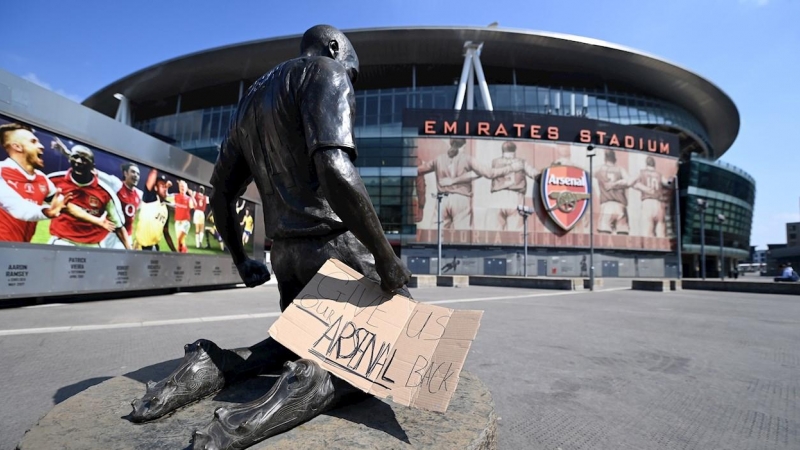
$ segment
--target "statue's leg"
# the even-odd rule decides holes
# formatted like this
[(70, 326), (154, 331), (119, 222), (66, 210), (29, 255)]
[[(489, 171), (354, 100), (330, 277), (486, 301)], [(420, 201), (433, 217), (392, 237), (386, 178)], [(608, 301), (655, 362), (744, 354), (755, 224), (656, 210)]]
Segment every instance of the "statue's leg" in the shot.
[(159, 418), (185, 405), (201, 399), (218, 391), (225, 385), (225, 379), (224, 372), (227, 366), (235, 364), (236, 359), (241, 359), (236, 353), (222, 349), (210, 341), (201, 339), (184, 347), (185, 355), (178, 367), (168, 376), (157, 383), (152, 381), (146, 382), (146, 392), (141, 399), (134, 399), (131, 403), (133, 410), (129, 417), (132, 422), (145, 422)]
[(276, 372), (280, 370), (284, 362), (296, 359), (297, 356), (270, 337), (250, 347), (230, 350), (222, 349), (212, 342), (204, 339), (186, 345), (184, 357), (177, 367), (169, 376), (157, 383), (152, 381), (147, 383), (146, 392), (143, 397), (132, 402), (133, 410), (129, 418), (134, 422), (145, 422), (159, 418), (181, 407), (199, 400), (217, 392), (225, 385), (263, 373)]
[(341, 380), (332, 376), (315, 362), (307, 359), (300, 359), (294, 362), (287, 362), (280, 378), (266, 395), (252, 402), (216, 410), (211, 423), (202, 430), (196, 430), (193, 435), (193, 449), (213, 450), (244, 449), (260, 441), (293, 428), (342, 403), (353, 402), (353, 397), (362, 398), (362, 393)]

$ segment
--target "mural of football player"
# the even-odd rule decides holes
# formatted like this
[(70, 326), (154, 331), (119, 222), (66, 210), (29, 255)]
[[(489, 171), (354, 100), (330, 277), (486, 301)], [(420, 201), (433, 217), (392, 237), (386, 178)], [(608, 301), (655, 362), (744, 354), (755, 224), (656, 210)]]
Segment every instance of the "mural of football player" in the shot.
[[(503, 155), (492, 160), (492, 175), (497, 175), (497, 171), (509, 169), (508, 173), (491, 178), (491, 207), (497, 210), (497, 214), (495, 218), (497, 229), (504, 231), (510, 230), (514, 231), (522, 229), (522, 217), (517, 210), (517, 206), (525, 204), (525, 194), (528, 189), (528, 178), (535, 179), (540, 172), (523, 159), (517, 157), (517, 145), (512, 141), (505, 141), (500, 148)], [(464, 182), (479, 178), (480, 175), (473, 171), (456, 179), (455, 182)]]
[[(120, 166), (122, 179), (99, 170), (95, 167), (94, 171), (99, 180), (111, 187), (115, 192), (123, 210), (126, 230), (129, 240), (127, 247), (120, 241), (115, 233), (109, 233), (107, 238), (99, 245), (104, 248), (132, 248), (133, 225), (136, 213), (142, 200), (143, 191), (137, 187), (140, 179), (140, 170), (137, 164), (130, 162), (126, 162)], [(70, 149), (57, 136), (51, 143), (51, 148), (70, 158), (74, 149), (85, 148), (79, 144)]]
[(173, 184), (163, 175), (159, 175), (157, 170), (152, 168), (146, 182), (146, 191), (144, 197), (144, 201), (140, 206), (134, 233), (134, 247), (147, 251), (160, 251), (160, 243), (163, 238), (172, 252), (177, 252), (169, 231), (168, 222), (169, 216), (168, 189)]
[(71, 194), (65, 197), (46, 176), (41, 170), (45, 168), (42, 157), (44, 147), (30, 127), (15, 123), (9, 123), (0, 126), (0, 144), (5, 150), (8, 157), (0, 162), (0, 241), (15, 242), (30, 242), (34, 235), (39, 221), (51, 219), (61, 214), (62, 210), (71, 199)]
[(600, 218), (597, 228), (597, 233), (629, 235), (628, 204), (627, 191), (629, 187), (629, 180), (627, 171), (617, 165), (615, 150), (607, 149), (604, 156), (604, 164), (594, 173), (600, 196)]
[(183, 180), (178, 180), (178, 193), (172, 195), (170, 199), (175, 208), (174, 213), (174, 229), (177, 241), (178, 252), (187, 253), (189, 248), (186, 245), (186, 238), (191, 228), (190, 220), (191, 216), (190, 211), (195, 208), (195, 201), (193, 197), (188, 194), (188, 184)]
[[(459, 229), (464, 230), (471, 229), (473, 225), (473, 214), (471, 201), (473, 194), (473, 180), (481, 176), (491, 179), (522, 169), (522, 165), (517, 162), (505, 167), (493, 168), (486, 167), (461, 150), (466, 144), (466, 139), (455, 137), (450, 139), (450, 146), (446, 152), (427, 162), (421, 162), (418, 168), (418, 178), (435, 171), (438, 192), (449, 194), (442, 201), (442, 226), (446, 229)], [(425, 195), (426, 189), (421, 188), (422, 183), (417, 183), (418, 208), (423, 209), (426, 201)], [(436, 216), (432, 228), (436, 227)]]
[(198, 190), (192, 194), (195, 204), (193, 215), (193, 222), (195, 226), (195, 238), (196, 248), (201, 248), (204, 236), (206, 216), (206, 209), (209, 201), (209, 197), (206, 194), (204, 186), (200, 186)]
[(511, 167), (512, 172), (496, 177), (491, 180), (492, 205), (498, 208), (496, 219), (498, 230), (523, 230), (523, 218), (516, 209), (520, 205), (525, 205), (525, 195), (528, 187), (527, 178), (534, 179), (539, 175), (539, 171), (529, 164), (524, 159), (518, 158), (516, 153), (517, 147), (513, 141), (507, 141), (501, 145), (502, 156), (492, 161), (492, 168), (502, 168)]
[(240, 224), (243, 228), (242, 238), (242, 242), (245, 246), (248, 242), (253, 233), (254, 227), (253, 217), (250, 214), (249, 208), (245, 208), (245, 215)]
[[(492, 160), (492, 171), (489, 175), (493, 176), (502, 171), (508, 171), (502, 175), (491, 178), (491, 205), (497, 212), (494, 218), (494, 229), (514, 231), (523, 229), (523, 217), (517, 212), (517, 206), (525, 204), (525, 195), (528, 187), (527, 178), (535, 179), (539, 175), (539, 171), (523, 159), (517, 157), (517, 145), (512, 141), (505, 141), (501, 147), (501, 156)], [(473, 171), (456, 178), (453, 182), (458, 183), (470, 182), (481, 175)]]
[(220, 250), (224, 252), (225, 248), (224, 242), (218, 231), (217, 232), (213, 211), (211, 211), (207, 218), (207, 223), (205, 227), (206, 241), (206, 249), (211, 249), (209, 236), (213, 236), (219, 244)]
[(647, 156), (646, 165), (628, 184), (641, 192), (642, 205), (640, 213), (641, 231), (645, 237), (666, 237), (666, 210), (669, 199), (668, 190), (671, 186), (671, 179), (660, 174), (656, 169), (655, 157)]
[(123, 209), (115, 190), (98, 178), (95, 168), (93, 151), (87, 147), (77, 144), (72, 149), (69, 157), (70, 167), (67, 171), (52, 173), (48, 176), (55, 186), (64, 192), (72, 194), (72, 199), (68, 208), (69, 214), (61, 214), (50, 222), (50, 244), (58, 245), (100, 247), (107, 235), (112, 231), (127, 250), (131, 247), (125, 226)]

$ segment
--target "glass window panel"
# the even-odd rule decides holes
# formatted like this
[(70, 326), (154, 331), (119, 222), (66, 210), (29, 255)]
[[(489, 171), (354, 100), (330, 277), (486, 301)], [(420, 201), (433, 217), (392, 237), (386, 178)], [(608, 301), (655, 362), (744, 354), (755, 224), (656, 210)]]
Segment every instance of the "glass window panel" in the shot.
[(395, 195), (400, 196), (401, 194), (401, 187), (391, 187), (383, 186), (382, 189), (382, 195), (386, 196), (387, 195)]
[(371, 95), (366, 98), (366, 106), (364, 112), (365, 115), (378, 115), (378, 97)]
[(525, 111), (530, 112), (537, 112), (539, 103), (537, 95), (537, 87), (527, 87), (527, 85), (524, 89), (524, 105)]
[(550, 92), (548, 88), (538, 87), (537, 90), (537, 107), (536, 111), (542, 113), (549, 113), (552, 107), (552, 104), (550, 100)]
[(381, 204), (384, 205), (401, 205), (402, 203), (402, 197), (398, 196), (391, 196), (381, 195)]
[(384, 186), (400, 186), (401, 184), (401, 178), (399, 177), (390, 176), (386, 176), (381, 179), (381, 184)]

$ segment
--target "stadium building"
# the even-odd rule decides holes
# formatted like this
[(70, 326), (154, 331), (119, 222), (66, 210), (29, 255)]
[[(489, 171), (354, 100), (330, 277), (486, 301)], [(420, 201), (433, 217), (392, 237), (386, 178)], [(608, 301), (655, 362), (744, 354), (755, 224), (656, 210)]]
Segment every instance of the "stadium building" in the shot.
[[(410, 27), (354, 30), (346, 32), (358, 53), (362, 66), (356, 86), (357, 165), (392, 244), (414, 273), (435, 273), (438, 265), (438, 223), (442, 223), (443, 273), (519, 275), (524, 272), (523, 241), (528, 241), (528, 275), (585, 276), (589, 246), (594, 241), (596, 276), (677, 276), (679, 254), (685, 277), (700, 276), (702, 241), (709, 278), (748, 258), (755, 189), (754, 179), (742, 170), (719, 161), (737, 137), (740, 121), (736, 106), (721, 89), (691, 71), (638, 51), (585, 37), (491, 27)], [(299, 54), (300, 35), (229, 45), (168, 60), (122, 78), (90, 96), (83, 104), (208, 161), (215, 161), (218, 146), (237, 103), (251, 84), (275, 65)], [(519, 213), (517, 206), (531, 208), (530, 218)]]

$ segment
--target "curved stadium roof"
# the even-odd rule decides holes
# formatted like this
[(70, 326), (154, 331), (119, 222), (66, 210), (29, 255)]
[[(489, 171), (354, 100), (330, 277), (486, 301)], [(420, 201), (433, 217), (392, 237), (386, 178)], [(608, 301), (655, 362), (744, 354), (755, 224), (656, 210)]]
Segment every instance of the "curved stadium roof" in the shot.
[[(405, 27), (350, 30), (344, 31), (358, 52), (363, 74), (367, 74), (370, 67), (408, 64), (459, 65), (463, 64), (463, 42), (468, 41), (485, 42), (481, 60), (485, 67), (545, 69), (552, 71), (587, 73), (628, 86), (650, 96), (663, 99), (682, 107), (697, 118), (707, 131), (717, 159), (734, 143), (740, 124), (739, 113), (732, 100), (717, 86), (689, 70), (639, 51), (598, 40), (564, 34), (480, 27)], [(119, 103), (113, 95), (120, 92), (134, 102), (157, 100), (181, 93), (236, 80), (257, 78), (277, 64), (298, 54), (301, 35), (295, 35), (247, 42), (205, 50), (168, 60), (143, 69), (114, 82), (88, 97), (82, 104), (113, 117)]]

